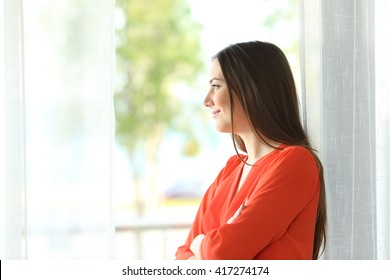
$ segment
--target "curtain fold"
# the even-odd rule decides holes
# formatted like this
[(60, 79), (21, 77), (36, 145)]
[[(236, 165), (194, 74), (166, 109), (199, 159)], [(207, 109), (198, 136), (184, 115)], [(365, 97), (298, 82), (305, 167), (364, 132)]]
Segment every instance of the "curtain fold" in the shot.
[(390, 260), (390, 171), (390, 102), (390, 39), (388, 35), (388, 29), (390, 25), (390, 2), (377, 0), (375, 3), (375, 54), (376, 58), (375, 65), (376, 89), (375, 100), (376, 98), (376, 118), (377, 124), (376, 135), (377, 143), (376, 147), (377, 161), (377, 225), (377, 246), (378, 258)]
[(376, 179), (375, 94), (375, 74), (374, 1), (323, 1), (321, 14), (322, 20), (321, 68), (322, 136), (322, 144), (323, 158), (327, 176), (329, 211), (329, 246), (326, 254), (326, 258), (337, 259), (376, 259)]
[(2, 110), (3, 131), (2, 135), (3, 161), (4, 165), (2, 169), (3, 173), (2, 179), (1, 194), (3, 200), (1, 212), (1, 248), (0, 256), (4, 256), (4, 258), (16, 259), (25, 258), (26, 254), (26, 219), (25, 207), (26, 199), (25, 195), (26, 191), (25, 172), (25, 107), (24, 82), (23, 23), (23, 10), (22, 1), (19, 0), (15, 1), (5, 1), (3, 6), (4, 24), (3, 38), (4, 62), (2, 65), (2, 71), (4, 79), (2, 101), (3, 106)]
[[(389, 186), (386, 172), (389, 168), (389, 161), (383, 153), (383, 149), (387, 149), (385, 143), (389, 143), (388, 132), (389, 128), (382, 124), (386, 118), (383, 114), (378, 114), (378, 104), (384, 102), (389, 106), (389, 90), (385, 93), (377, 78), (388, 72), (389, 63), (383, 62), (383, 54), (388, 53), (389, 49), (379, 52), (376, 46), (377, 36), (383, 37), (385, 33), (378, 33), (376, 22), (376, 6), (380, 2), (381, 8), (389, 7), (381, 1), (355, 0), (342, 1), (332, 0), (322, 0), (308, 1), (302, 0), (300, 4), (301, 14), (301, 40), (302, 90), (305, 95), (306, 122), (310, 137), (319, 151), (324, 165), (328, 211), (328, 240), (324, 259), (378, 259), (388, 258), (389, 251), (388, 244), (389, 228), (384, 221), (389, 217), (387, 206), (390, 202), (387, 190)], [(383, 63), (387, 64), (380, 69), (376, 65)]]
[(115, 60), (113, 19), (114, 0), (54, 0), (24, 1), (4, 0), (4, 52), (5, 62), (3, 68), (5, 89), (2, 97), (5, 109), (3, 142), (5, 154), (4, 171), (0, 190), (4, 203), (0, 204), (2, 221), (0, 256), (6, 259), (105, 259), (113, 257), (112, 248), (113, 226), (111, 216), (111, 157), (114, 133), (113, 108), (112, 98)]

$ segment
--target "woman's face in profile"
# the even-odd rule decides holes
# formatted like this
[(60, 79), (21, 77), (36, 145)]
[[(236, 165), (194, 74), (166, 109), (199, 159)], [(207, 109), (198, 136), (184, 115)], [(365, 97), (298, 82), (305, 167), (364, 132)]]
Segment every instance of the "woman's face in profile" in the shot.
[[(218, 59), (214, 59), (211, 64), (210, 79), (209, 83), (210, 83), (208, 92), (204, 100), (204, 105), (211, 110), (211, 114), (216, 123), (216, 129), (221, 132), (231, 133), (231, 111), (229, 94), (229, 90), (221, 69)], [(245, 114), (243, 110), (238, 101), (234, 99), (235, 109), (233, 113), (234, 125), (234, 132), (238, 133), (245, 128), (250, 127)]]

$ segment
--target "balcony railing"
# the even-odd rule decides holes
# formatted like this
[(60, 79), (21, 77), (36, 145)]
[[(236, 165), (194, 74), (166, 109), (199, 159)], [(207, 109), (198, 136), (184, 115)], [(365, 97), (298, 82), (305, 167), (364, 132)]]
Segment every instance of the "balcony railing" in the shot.
[(162, 220), (142, 218), (134, 219), (125, 224), (120, 224), (115, 227), (116, 234), (117, 258), (134, 259), (138, 260), (153, 259), (164, 259), (162, 260), (174, 259), (174, 254), (177, 248), (184, 243), (191, 225), (188, 221), (166, 220)]

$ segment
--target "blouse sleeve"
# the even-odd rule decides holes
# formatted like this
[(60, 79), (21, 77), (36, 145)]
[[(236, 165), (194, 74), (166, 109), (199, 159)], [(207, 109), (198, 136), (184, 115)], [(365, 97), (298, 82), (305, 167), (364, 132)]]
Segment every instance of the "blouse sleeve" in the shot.
[(207, 206), (207, 199), (210, 194), (211, 186), (204, 196), (198, 209), (196, 216), (184, 245), (180, 246), (177, 250), (176, 255), (176, 259), (179, 260), (186, 260), (192, 256), (195, 254), (190, 250), (190, 246), (194, 238), (198, 235), (202, 233), (204, 233), (201, 221)]
[(263, 249), (268, 245), (282, 237), (293, 220), (306, 206), (318, 192), (318, 185), (319, 181), (318, 170), (316, 163), (312, 155), (304, 148), (290, 151), (282, 158), (273, 163), (266, 172), (258, 181), (254, 191), (249, 197), (245, 208), (234, 222), (230, 224), (225, 224), (207, 233), (201, 244), (200, 251), (202, 259), (252, 259)]
[[(201, 234), (205, 234), (205, 231), (203, 227), (204, 214), (209, 204), (213, 197), (219, 182), (223, 175), (226, 169), (225, 166), (220, 172), (215, 180), (212, 184), (208, 189), (203, 197), (197, 212), (196, 216), (184, 245), (180, 246), (177, 250), (176, 255), (176, 260), (186, 260), (195, 254), (190, 250), (190, 246), (195, 237)], [(229, 163), (232, 159), (227, 162)]]

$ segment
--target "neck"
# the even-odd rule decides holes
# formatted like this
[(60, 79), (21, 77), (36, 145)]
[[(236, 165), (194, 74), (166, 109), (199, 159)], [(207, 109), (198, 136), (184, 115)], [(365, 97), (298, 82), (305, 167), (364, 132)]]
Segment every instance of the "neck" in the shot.
[[(260, 139), (253, 133), (248, 133), (246, 134), (239, 134), (239, 135), (242, 139), (244, 141), (247, 152), (248, 158), (247, 162), (250, 164), (253, 164), (261, 158), (268, 154), (269, 153), (275, 149), (271, 147)], [(276, 147), (280, 144), (273, 141), (266, 139), (269, 144), (270, 144), (275, 147)]]

